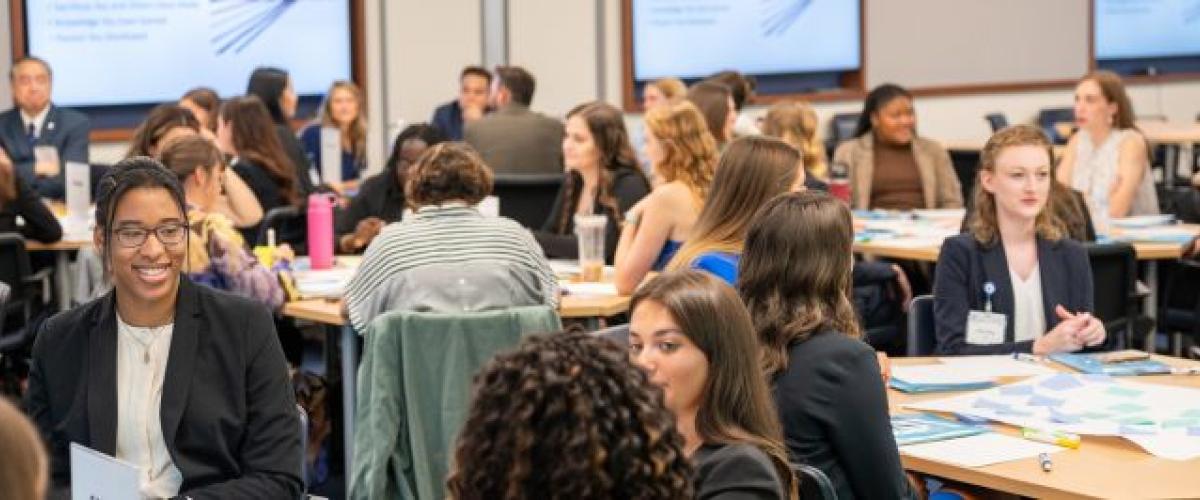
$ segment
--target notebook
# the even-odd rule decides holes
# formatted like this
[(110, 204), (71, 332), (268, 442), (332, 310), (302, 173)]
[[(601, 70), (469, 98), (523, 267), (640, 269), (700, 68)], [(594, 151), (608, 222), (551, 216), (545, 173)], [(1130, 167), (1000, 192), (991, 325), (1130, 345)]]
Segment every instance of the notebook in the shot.
[(1169, 374), (1171, 371), (1169, 366), (1159, 361), (1146, 357), (1141, 359), (1121, 360), (1136, 356), (1132, 356), (1139, 351), (1120, 351), (1111, 353), (1092, 353), (1088, 354), (1070, 353), (1051, 354), (1048, 358), (1083, 373), (1092, 374), (1104, 374), (1112, 376), (1126, 376), (1164, 374)]
[(963, 437), (987, 432), (986, 428), (954, 421), (934, 415), (922, 413), (923, 414), (909, 414), (893, 415), (890, 419), (897, 446)]

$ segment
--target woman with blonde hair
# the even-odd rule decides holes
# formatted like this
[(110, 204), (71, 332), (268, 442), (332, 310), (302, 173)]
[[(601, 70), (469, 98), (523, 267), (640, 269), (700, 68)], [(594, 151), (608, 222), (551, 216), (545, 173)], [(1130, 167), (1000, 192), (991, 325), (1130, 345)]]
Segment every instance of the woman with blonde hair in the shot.
[(768, 109), (762, 125), (762, 133), (767, 136), (776, 137), (800, 151), (808, 174), (823, 181), (828, 181), (828, 169), (825, 147), (817, 136), (818, 118), (811, 106), (801, 101), (786, 101), (775, 104)]
[(771, 200), (759, 211), (748, 232), (737, 285), (758, 333), (761, 365), (772, 387), (791, 461), (818, 467), (830, 478), (840, 498), (910, 498), (912, 494), (904, 476), (890, 423), (887, 399), (876, 354), (863, 340), (851, 299), (853, 226), (847, 204), (824, 193), (802, 192), (781, 195)]
[(1119, 76), (1109, 71), (1098, 71), (1083, 78), (1075, 88), (1075, 122), (1081, 133), (1074, 134), (1068, 143), (1059, 165), (1058, 180), (1085, 194), (1090, 204), (1090, 212), (1101, 220), (1111, 217), (1159, 214), (1159, 207), (1150, 168), (1147, 140), (1136, 126), (1134, 110)]
[(692, 268), (705, 270), (721, 278), (732, 285), (736, 282), (738, 265), (748, 228), (758, 208), (780, 193), (799, 190), (805, 185), (804, 164), (798, 151), (778, 139), (760, 136), (751, 136), (735, 140), (722, 154), (717, 166), (712, 190), (698, 218), (691, 235), (667, 266), (669, 270)]
[(688, 237), (703, 205), (712, 181), (717, 154), (715, 143), (699, 110), (688, 101), (677, 104), (653, 109), (645, 117), (647, 131), (645, 151), (652, 163), (657, 185), (653, 191), (628, 211), (615, 254), (615, 286), (620, 293), (630, 294), (650, 270), (661, 270)]
[[(1048, 207), (1054, 197), (1070, 196), (1065, 187), (1054, 189), (1051, 146), (1042, 131), (1033, 126), (1020, 125), (1001, 130), (991, 137), (981, 153), (981, 165), (974, 192), (974, 204), (967, 233), (945, 239), (941, 249), (934, 288), (934, 312), (937, 338), (936, 347), (939, 354), (1006, 354), (1014, 352), (1041, 354), (1077, 351), (1086, 347), (1102, 346), (1107, 336), (1103, 323), (1089, 313), (1094, 306), (1092, 273), (1085, 248), (1066, 237), (1067, 228), (1057, 211)], [(1003, 323), (1002, 332), (990, 333), (979, 328), (970, 317), (979, 310)]]
[(647, 111), (658, 106), (676, 104), (685, 98), (687, 91), (685, 84), (678, 78), (669, 77), (656, 80), (645, 85), (643, 92), (643, 109)]
[(49, 477), (48, 463), (44, 447), (37, 431), (32, 422), (13, 405), (4, 398), (0, 396), (0, 492), (6, 500), (40, 500), (46, 497), (46, 490)]
[(321, 179), (327, 183), (358, 179), (366, 164), (366, 146), (367, 124), (363, 94), (357, 85), (349, 81), (339, 80), (332, 84), (321, 106), (318, 120), (306, 127), (300, 134), (301, 144), (313, 167), (319, 174), (323, 174), (321, 148), (321, 129), (327, 127), (340, 129), (341, 161), (341, 179)]

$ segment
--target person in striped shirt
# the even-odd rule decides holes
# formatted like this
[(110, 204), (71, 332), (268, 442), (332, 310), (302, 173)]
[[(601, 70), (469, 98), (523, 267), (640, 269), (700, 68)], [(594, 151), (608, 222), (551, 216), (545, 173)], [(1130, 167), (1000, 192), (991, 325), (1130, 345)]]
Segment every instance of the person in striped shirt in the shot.
[[(503, 290), (486, 289), (482, 292), (499, 294), (482, 301), (492, 306), (528, 305), (532, 302), (556, 306), (558, 299), (557, 281), (540, 247), (530, 233), (516, 222), (503, 217), (485, 217), (474, 207), (493, 190), (493, 174), (473, 148), (461, 142), (440, 143), (426, 150), (410, 168), (405, 187), (406, 199), (415, 212), (401, 221), (387, 225), (367, 248), (360, 266), (348, 284), (345, 297), (351, 323), (359, 332), (364, 331), (375, 315), (387, 309), (404, 306), (404, 297), (396, 297), (393, 279), (414, 275), (407, 271), (429, 266), (452, 266), (462, 269), (504, 269), (515, 283)], [(532, 291), (524, 297), (514, 297), (513, 289)], [(444, 288), (445, 282), (431, 282), (427, 288)]]

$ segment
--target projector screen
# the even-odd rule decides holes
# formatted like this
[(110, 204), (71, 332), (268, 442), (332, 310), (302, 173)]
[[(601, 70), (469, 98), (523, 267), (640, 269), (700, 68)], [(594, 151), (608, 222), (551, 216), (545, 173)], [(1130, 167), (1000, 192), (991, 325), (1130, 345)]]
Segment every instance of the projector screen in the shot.
[(1200, 55), (1200, 1), (1192, 0), (1094, 0), (1095, 38), (1095, 56), (1097, 60), (1129, 59), (1190, 56)]
[(696, 78), (729, 69), (756, 75), (771, 75), (854, 70), (860, 67), (860, 2), (852, 0), (632, 0), (631, 18), (634, 80), (643, 81), (665, 77)]
[(175, 100), (192, 87), (209, 86), (223, 96), (244, 95), (250, 73), (258, 66), (274, 66), (288, 71), (298, 95), (324, 94), (334, 80), (351, 78), (350, 0), (26, 0), (25, 5), (27, 53), (46, 59), (53, 68), (53, 101), (66, 106), (102, 106), (151, 103)]

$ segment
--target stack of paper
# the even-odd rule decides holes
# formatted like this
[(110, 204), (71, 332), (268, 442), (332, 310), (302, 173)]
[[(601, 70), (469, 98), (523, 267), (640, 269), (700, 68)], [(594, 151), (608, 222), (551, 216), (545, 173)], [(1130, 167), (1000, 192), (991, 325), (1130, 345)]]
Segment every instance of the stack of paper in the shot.
[(894, 436), (897, 444), (901, 446), (911, 444), (964, 437), (986, 432), (986, 428), (961, 423), (943, 418), (930, 414), (903, 414), (891, 416), (891, 422)]
[(908, 393), (944, 392), (951, 391), (964, 391), (984, 389), (994, 386), (994, 381), (991, 377), (972, 374), (955, 365), (937, 364), (912, 366), (893, 366), (889, 385), (893, 388)]

